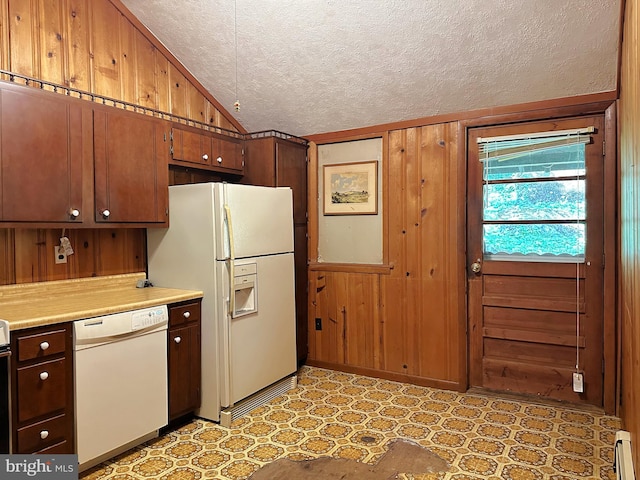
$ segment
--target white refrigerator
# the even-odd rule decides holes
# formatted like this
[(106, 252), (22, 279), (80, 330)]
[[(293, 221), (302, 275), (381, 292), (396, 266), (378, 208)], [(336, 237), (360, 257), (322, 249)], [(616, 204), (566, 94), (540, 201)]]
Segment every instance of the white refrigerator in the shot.
[(292, 192), (290, 188), (277, 188), (221, 183), (205, 183), (169, 187), (169, 229), (147, 229), (147, 242), (149, 279), (155, 286), (203, 290), (201, 339), (202, 351), (202, 404), (197, 416), (219, 422), (221, 411), (292, 374), (297, 370), (294, 279)]

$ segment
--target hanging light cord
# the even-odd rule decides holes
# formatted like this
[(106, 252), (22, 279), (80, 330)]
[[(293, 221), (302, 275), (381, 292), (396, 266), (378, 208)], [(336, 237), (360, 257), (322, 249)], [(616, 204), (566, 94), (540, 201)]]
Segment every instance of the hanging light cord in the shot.
[(237, 30), (237, 0), (234, 0), (234, 36), (235, 58), (235, 98), (236, 96), (235, 105), (236, 111), (239, 111), (238, 88), (238, 53)]

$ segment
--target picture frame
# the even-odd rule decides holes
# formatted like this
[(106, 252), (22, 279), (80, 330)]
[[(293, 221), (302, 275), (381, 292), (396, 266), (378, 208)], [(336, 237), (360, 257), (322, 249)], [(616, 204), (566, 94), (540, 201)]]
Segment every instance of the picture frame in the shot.
[(378, 161), (370, 161), (323, 165), (323, 215), (376, 215), (378, 208), (378, 191), (377, 171)]

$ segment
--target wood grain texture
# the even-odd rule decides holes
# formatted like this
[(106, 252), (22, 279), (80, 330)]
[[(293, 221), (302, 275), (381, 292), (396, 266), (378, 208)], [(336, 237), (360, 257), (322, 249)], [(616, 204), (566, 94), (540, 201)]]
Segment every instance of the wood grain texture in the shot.
[(1, 229), (0, 234), (0, 259), (4, 260), (0, 266), (0, 285), (5, 285), (70, 279), (139, 272), (146, 270), (146, 237), (144, 229), (87, 229), (65, 230), (65, 235), (69, 238), (75, 254), (68, 256), (66, 264), (55, 264), (54, 247), (60, 244), (61, 229)]
[(619, 106), (620, 128), (620, 230), (620, 264), (621, 332), (620, 337), (621, 359), (621, 389), (622, 395), (620, 413), (623, 420), (623, 427), (631, 432), (635, 466), (637, 471), (640, 461), (640, 368), (640, 281), (640, 253), (638, 247), (640, 243), (640, 176), (638, 172), (637, 160), (640, 156), (640, 101), (639, 88), (640, 66), (638, 61), (640, 13), (638, 0), (627, 0), (624, 18), (624, 40), (622, 46), (621, 89)]
[(92, 91), (91, 50), (91, 20), (89, 8), (89, 0), (63, 0), (63, 34), (66, 39), (66, 58), (67, 58), (64, 84), (83, 91)]
[(91, 41), (92, 91), (97, 94), (104, 96), (123, 100), (122, 95), (123, 87), (121, 83), (122, 72), (120, 58), (120, 40), (119, 35), (120, 13), (111, 3), (104, 1), (91, 1)]
[[(458, 246), (464, 231), (459, 228), (457, 214), (459, 209), (458, 126), (454, 123), (393, 131), (383, 137), (387, 165), (383, 167), (385, 182), (385, 249), (389, 263), (378, 266), (314, 264), (310, 267), (311, 297), (309, 321), (310, 335), (310, 362), (320, 364), (342, 365), (346, 368), (359, 368), (395, 378), (409, 378), (433, 385), (445, 385), (459, 389), (466, 384), (461, 345), (465, 343), (465, 334), (460, 317), (465, 313), (459, 300), (464, 288), (464, 276)], [(310, 198), (315, 202), (317, 187), (314, 177), (309, 186)], [(322, 331), (315, 330), (315, 318), (322, 319)], [(311, 170), (316, 156), (313, 145), (310, 149)], [(316, 220), (315, 212), (310, 212), (310, 228)], [(327, 318), (331, 324), (325, 328)]]
[(50, 82), (156, 109), (234, 131), (246, 132), (243, 128), (147, 29), (117, 0), (0, 0), (0, 67)]

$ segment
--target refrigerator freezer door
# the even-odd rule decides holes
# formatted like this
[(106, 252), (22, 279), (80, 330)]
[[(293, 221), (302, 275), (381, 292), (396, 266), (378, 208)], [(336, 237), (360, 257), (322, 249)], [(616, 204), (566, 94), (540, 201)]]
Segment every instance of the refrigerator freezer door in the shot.
[[(233, 318), (228, 315), (224, 316), (222, 351), (227, 353), (221, 357), (228, 363), (222, 367), (226, 374), (221, 386), (222, 407), (228, 407), (264, 388), (295, 372), (297, 368), (295, 326), (294, 277), (293, 273), (294, 265), (293, 254), (289, 253), (236, 261), (236, 269), (247, 263), (256, 263), (256, 274), (257, 312)], [(228, 262), (216, 262), (221, 276), (228, 278)]]
[[(234, 184), (216, 184), (216, 202), (217, 220), (220, 226), (217, 231), (226, 231), (224, 206), (227, 205), (231, 216), (234, 258), (245, 258), (293, 251), (293, 225), (292, 192), (290, 188), (276, 188)], [(216, 258), (219, 260), (229, 258), (230, 254), (227, 241), (217, 243)]]

